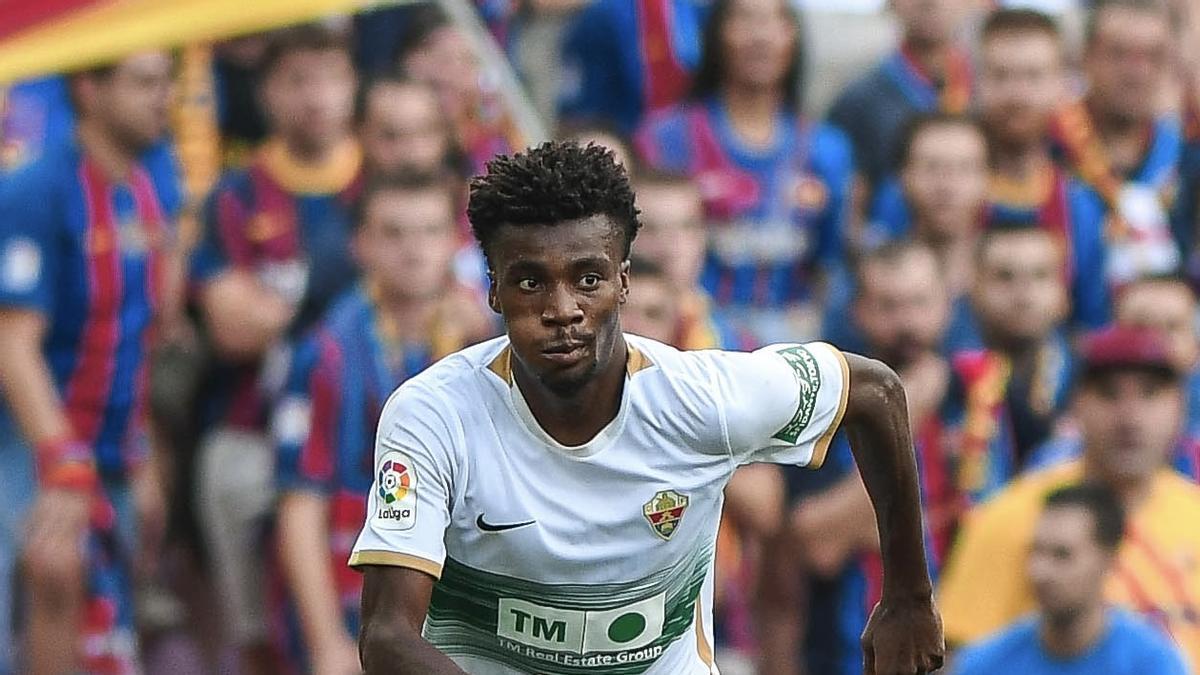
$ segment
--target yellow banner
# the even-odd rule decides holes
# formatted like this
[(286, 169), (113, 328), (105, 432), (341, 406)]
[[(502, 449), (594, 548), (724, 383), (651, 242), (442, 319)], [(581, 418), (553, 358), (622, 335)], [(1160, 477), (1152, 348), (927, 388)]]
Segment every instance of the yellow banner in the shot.
[(196, 42), (216, 40), (355, 11), (367, 5), (388, 4), (363, 0), (114, 0), (58, 17), (46, 25), (27, 29), (0, 42), (0, 84), (51, 73), (74, 70), (104, 63), (128, 54), (147, 49), (176, 47)]

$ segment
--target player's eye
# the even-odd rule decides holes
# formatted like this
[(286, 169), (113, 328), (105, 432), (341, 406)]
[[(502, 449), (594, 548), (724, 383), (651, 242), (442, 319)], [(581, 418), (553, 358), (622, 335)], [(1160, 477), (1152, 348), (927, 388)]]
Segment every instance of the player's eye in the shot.
[(526, 277), (518, 280), (517, 284), (519, 289), (523, 291), (532, 292), (537, 290), (541, 286), (536, 279)]
[(593, 290), (599, 286), (602, 280), (601, 275), (594, 273), (589, 273), (580, 278), (580, 286), (586, 290)]

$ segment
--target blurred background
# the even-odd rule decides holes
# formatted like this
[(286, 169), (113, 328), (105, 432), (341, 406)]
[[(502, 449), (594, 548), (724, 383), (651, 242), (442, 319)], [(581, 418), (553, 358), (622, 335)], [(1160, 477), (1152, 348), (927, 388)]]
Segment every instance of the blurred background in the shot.
[[(486, 302), (488, 271), (465, 218), (469, 181), (492, 157), (557, 138), (608, 146), (630, 174), (642, 213), (624, 329), (687, 349), (752, 349), (772, 343), (821, 340), (884, 360), (905, 382), (922, 484), (928, 555), (958, 673), (1173, 673), (1200, 666), (1200, 351), (1195, 290), (1200, 279), (1200, 7), (1192, 0), (301, 0), (31, 0), (4, 3), (0, 34), (0, 673), (356, 673), (360, 576), (346, 567), (372, 481), (374, 427), (389, 392), (440, 357), (503, 331)], [(716, 562), (716, 658), (725, 674), (861, 674), (860, 632), (884, 588), (873, 511), (841, 437), (820, 470), (744, 466), (728, 485)]]

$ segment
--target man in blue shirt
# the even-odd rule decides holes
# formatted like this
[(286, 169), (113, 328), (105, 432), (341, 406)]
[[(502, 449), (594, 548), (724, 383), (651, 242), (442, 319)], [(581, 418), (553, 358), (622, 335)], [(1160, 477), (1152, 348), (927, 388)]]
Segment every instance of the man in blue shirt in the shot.
[(1107, 488), (1085, 484), (1056, 490), (1047, 497), (1029, 556), (1027, 572), (1041, 611), (995, 636), (962, 650), (951, 671), (957, 675), (982, 675), (1016, 673), (1027, 675), (1130, 675), (1148, 673), (1159, 675), (1186, 675), (1189, 671), (1180, 653), (1163, 634), (1130, 613), (1105, 606), (1102, 590), (1124, 534), (1124, 512), (1118, 500)]

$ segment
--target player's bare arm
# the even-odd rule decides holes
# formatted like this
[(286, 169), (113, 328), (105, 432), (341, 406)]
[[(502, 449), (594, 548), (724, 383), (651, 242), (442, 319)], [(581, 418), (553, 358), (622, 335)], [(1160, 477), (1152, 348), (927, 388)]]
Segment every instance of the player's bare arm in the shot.
[(466, 675), (451, 660), (422, 637), (421, 632), (435, 581), (433, 577), (423, 572), (401, 567), (367, 565), (362, 568), (364, 576), (364, 585), (362, 597), (362, 626), (359, 643), (361, 661), (365, 674), (409, 675)]
[(881, 601), (874, 610), (862, 637), (866, 673), (877, 675), (907, 675), (932, 672), (943, 664), (944, 644), (940, 618), (934, 605), (924, 550), (918, 480), (903, 387), (895, 372), (879, 362), (846, 353), (850, 376), (850, 387), (843, 427), (849, 436), (854, 457), (874, 507), (879, 530), (884, 571)]

